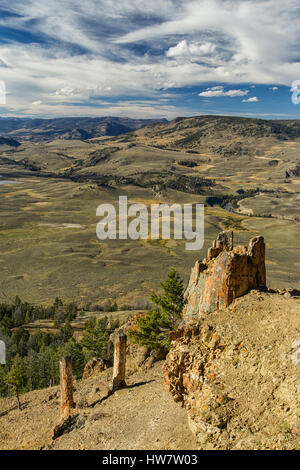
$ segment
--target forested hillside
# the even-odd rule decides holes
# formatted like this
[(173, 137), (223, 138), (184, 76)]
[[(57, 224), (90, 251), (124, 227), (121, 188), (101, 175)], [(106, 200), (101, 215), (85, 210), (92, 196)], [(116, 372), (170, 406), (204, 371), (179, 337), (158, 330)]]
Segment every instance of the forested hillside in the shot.
[[(16, 395), (33, 390), (52, 386), (59, 383), (59, 360), (64, 355), (70, 355), (72, 359), (74, 376), (79, 379), (82, 375), (86, 362), (94, 356), (106, 357), (109, 362), (111, 357), (107, 357), (107, 346), (110, 333), (119, 325), (119, 321), (113, 321), (103, 314), (98, 320), (93, 316), (86, 322), (81, 341), (75, 341), (73, 329), (71, 323), (80, 313), (75, 303), (65, 304), (57, 297), (51, 307), (40, 306), (34, 306), (22, 301), (17, 296), (13, 303), (0, 303), (0, 337), (6, 345), (6, 365), (0, 365), (0, 396)], [(38, 320), (52, 319), (56, 333), (44, 332), (38, 328)], [(29, 334), (27, 324), (37, 323), (36, 329)]]

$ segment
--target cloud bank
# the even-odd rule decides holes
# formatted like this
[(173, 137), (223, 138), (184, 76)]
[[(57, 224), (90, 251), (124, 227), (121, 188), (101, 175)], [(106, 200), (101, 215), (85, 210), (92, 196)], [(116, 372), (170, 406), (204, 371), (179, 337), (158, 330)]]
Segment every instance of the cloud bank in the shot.
[[(299, 49), (300, 45), (300, 9), (298, 0), (287, 0), (283, 2), (272, 0), (154, 0), (150, 2), (145, 0), (48, 0), (44, 2), (37, 0), (2, 0), (0, 8), (0, 24), (2, 41), (0, 45), (0, 80), (5, 80), (7, 91), (7, 113), (23, 115), (86, 114), (92, 115), (107, 114), (125, 114), (137, 117), (154, 115), (172, 117), (179, 113), (168, 101), (168, 91), (192, 86), (215, 85), (199, 93), (199, 97), (237, 97), (246, 95), (248, 91), (242, 87), (249, 84), (265, 84), (276, 89), (278, 84), (288, 86), (300, 77)], [(252, 102), (259, 100), (254, 97), (243, 101)], [(189, 111), (183, 107), (180, 111)]]

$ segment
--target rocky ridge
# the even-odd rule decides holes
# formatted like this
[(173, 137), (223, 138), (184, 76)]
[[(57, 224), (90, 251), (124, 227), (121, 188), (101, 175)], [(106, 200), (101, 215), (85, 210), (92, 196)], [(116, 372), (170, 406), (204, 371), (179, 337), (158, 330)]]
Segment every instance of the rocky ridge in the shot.
[(276, 291), (266, 288), (265, 261), (265, 245), (262, 236), (251, 239), (248, 247), (233, 247), (233, 232), (222, 232), (208, 251), (208, 256), (203, 262), (197, 261), (192, 271), (190, 282), (186, 292), (186, 303), (182, 326), (170, 334), (171, 346), (164, 368), (165, 372), (165, 389), (169, 391), (176, 402), (181, 402), (187, 411), (190, 428), (202, 449), (300, 449), (300, 348), (300, 301), (299, 292)]

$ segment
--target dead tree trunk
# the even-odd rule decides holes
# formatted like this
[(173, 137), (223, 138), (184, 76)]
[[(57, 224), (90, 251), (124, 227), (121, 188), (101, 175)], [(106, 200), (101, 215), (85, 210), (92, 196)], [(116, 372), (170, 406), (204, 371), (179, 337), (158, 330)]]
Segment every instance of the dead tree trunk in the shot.
[(71, 414), (71, 409), (75, 406), (73, 398), (73, 389), (72, 366), (72, 362), (71, 357), (68, 356), (63, 358), (60, 362), (60, 416), (63, 418), (68, 418)]
[(121, 387), (126, 386), (125, 378), (126, 368), (126, 356), (127, 336), (123, 333), (119, 333), (116, 337), (114, 345), (114, 353), (113, 376), (113, 384), (112, 386), (113, 390)]

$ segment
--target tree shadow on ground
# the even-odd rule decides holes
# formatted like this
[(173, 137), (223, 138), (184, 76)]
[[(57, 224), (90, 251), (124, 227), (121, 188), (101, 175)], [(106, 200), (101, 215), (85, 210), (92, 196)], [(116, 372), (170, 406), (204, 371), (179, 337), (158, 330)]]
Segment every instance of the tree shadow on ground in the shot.
[(125, 389), (129, 389), (142, 386), (152, 382), (154, 382), (154, 380), (152, 378), (151, 380), (139, 382), (135, 383), (136, 384), (126, 385), (122, 386), (115, 389), (109, 389), (106, 395), (87, 406), (90, 408), (92, 408), (106, 400), (116, 392), (116, 391)]
[[(11, 408), (5, 411), (0, 413), (0, 418), (4, 416), (5, 416), (12, 411), (16, 410), (17, 408), (18, 410), (18, 405), (16, 405)], [(27, 402), (21, 403), (21, 408), (20, 412), (21, 411), (28, 406), (29, 402), (28, 400)]]
[(300, 297), (300, 290), (296, 289), (294, 289), (291, 291), (290, 292), (291, 295), (296, 297)]

